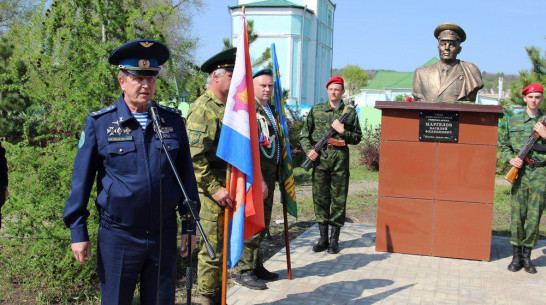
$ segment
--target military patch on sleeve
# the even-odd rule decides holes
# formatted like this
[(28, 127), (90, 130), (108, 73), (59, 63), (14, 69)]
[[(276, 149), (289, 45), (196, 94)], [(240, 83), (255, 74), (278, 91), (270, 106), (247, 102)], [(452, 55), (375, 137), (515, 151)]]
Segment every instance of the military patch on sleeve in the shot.
[(192, 145), (198, 143), (200, 139), (201, 133), (197, 131), (191, 130), (190, 129), (189, 136), (189, 144)]
[(85, 133), (86, 132), (82, 131), (79, 142), (78, 147), (78, 148), (82, 148), (85, 142)]

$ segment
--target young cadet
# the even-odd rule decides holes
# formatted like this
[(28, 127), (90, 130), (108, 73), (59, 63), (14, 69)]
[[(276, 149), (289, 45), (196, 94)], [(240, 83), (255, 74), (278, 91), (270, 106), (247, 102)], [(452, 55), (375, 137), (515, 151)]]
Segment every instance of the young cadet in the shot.
[[(511, 243), (513, 247), (513, 260), (508, 266), (508, 270), (515, 272), (523, 268), (529, 273), (537, 273), (536, 269), (533, 265), (530, 257), (532, 248), (536, 245), (539, 235), (539, 222), (545, 206), (546, 184), (546, 141), (546, 127), (541, 122), (544, 118), (539, 106), (543, 101), (543, 86), (534, 82), (522, 90), (523, 99), (527, 106), (524, 112), (513, 115), (508, 121), (506, 130), (499, 140), (501, 155), (504, 161), (515, 167), (520, 168), (518, 175), (512, 186), (511, 195), (512, 202), (511, 207)], [(517, 155), (527, 141), (533, 130), (539, 134), (540, 138), (529, 155), (529, 160), (521, 160)]]
[[(362, 133), (357, 114), (354, 110), (346, 109), (351, 112), (343, 124), (338, 120), (347, 107), (342, 100), (344, 92), (344, 79), (336, 76), (331, 78), (326, 85), (329, 101), (317, 104), (312, 107), (303, 126), (300, 137), (303, 148), (308, 152), (308, 157), (313, 161), (312, 183), (313, 201), (317, 222), (319, 226), (320, 238), (318, 242), (313, 248), (313, 252), (320, 252), (328, 249), (328, 253), (335, 254), (339, 252), (338, 244), (340, 229), (344, 224), (349, 181), (349, 151), (348, 144), (357, 144), (361, 141)], [(329, 156), (325, 156), (314, 150), (314, 146), (331, 127), (338, 131), (335, 136), (329, 139), (326, 151)], [(331, 226), (330, 240), (328, 240), (328, 225)]]

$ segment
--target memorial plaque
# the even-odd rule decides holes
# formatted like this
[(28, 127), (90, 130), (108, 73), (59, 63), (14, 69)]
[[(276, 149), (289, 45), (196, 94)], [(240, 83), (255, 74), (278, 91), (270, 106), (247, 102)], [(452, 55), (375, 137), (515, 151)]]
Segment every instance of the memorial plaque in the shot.
[(420, 111), (419, 130), (419, 141), (436, 142), (458, 142), (459, 126), (459, 112), (430, 111)]

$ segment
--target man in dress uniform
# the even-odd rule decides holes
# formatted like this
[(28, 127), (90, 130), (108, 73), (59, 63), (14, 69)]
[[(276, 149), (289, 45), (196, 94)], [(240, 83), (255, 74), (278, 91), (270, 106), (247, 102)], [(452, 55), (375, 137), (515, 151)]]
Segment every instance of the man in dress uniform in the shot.
[[(542, 122), (545, 118), (539, 107), (543, 100), (543, 86), (534, 82), (522, 90), (523, 99), (527, 105), (525, 111), (514, 115), (509, 118), (505, 131), (499, 140), (499, 146), (503, 160), (513, 166), (520, 169), (517, 177), (512, 186), (511, 195), (512, 202), (511, 207), (511, 243), (513, 247), (513, 260), (508, 266), (508, 270), (515, 272), (523, 268), (529, 273), (537, 273), (530, 258), (532, 248), (536, 245), (539, 235), (539, 229), (540, 219), (545, 207), (546, 177), (546, 128)], [(533, 130), (539, 134), (540, 138), (529, 155), (529, 159), (522, 160), (516, 155), (525, 144)]]
[[(147, 39), (140, 39), (124, 44), (113, 52), (108, 61), (119, 68), (118, 80), (123, 93), (115, 104), (90, 114), (87, 118), (79, 143), (73, 171), (72, 189), (66, 203), (63, 219), (71, 231), (72, 250), (77, 261), (83, 264), (92, 256), (86, 221), (89, 214), (87, 207), (89, 196), (96, 176), (98, 193), (96, 203), (100, 216), (97, 251), (98, 266), (101, 288), (101, 304), (132, 304), (135, 287), (140, 277), (140, 304), (147, 304), (175, 304), (177, 223), (176, 214), (177, 208), (181, 215), (185, 214), (184, 198), (158, 139), (154, 131), (150, 113), (146, 111), (146, 103), (153, 98), (160, 66), (169, 59), (169, 50), (162, 43)], [(158, 111), (167, 148), (191, 200), (198, 202), (197, 186), (194, 174), (184, 122), (178, 110), (159, 106)], [(182, 247), (181, 254), (186, 256), (187, 224), (183, 223)], [(164, 207), (160, 220), (160, 206)], [(160, 298), (158, 303), (156, 299), (158, 292)]]
[(260, 152), (260, 162), (263, 180), (262, 187), (264, 194), (264, 213), (265, 229), (259, 232), (244, 242), (243, 253), (237, 265), (238, 275), (234, 281), (251, 289), (264, 289), (268, 287), (260, 280), (277, 280), (278, 274), (268, 271), (263, 265), (260, 250), (260, 246), (270, 225), (275, 185), (279, 174), (280, 148), (278, 124), (275, 119), (276, 116), (274, 108), (270, 107), (269, 103), (272, 97), (274, 85), (273, 76), (273, 71), (268, 68), (256, 72), (253, 76), (254, 91), (259, 132)]
[(432, 65), (420, 67), (415, 71), (413, 83), (413, 95), (416, 101), (475, 101), (478, 91), (483, 87), (483, 83), (480, 71), (474, 64), (458, 60), (456, 59), (462, 48), (460, 44), (466, 40), (466, 35), (463, 29), (454, 23), (444, 23), (435, 28), (434, 35), (438, 41), (438, 48), (440, 61)]
[[(303, 148), (308, 152), (308, 157), (313, 160), (312, 185), (314, 209), (320, 233), (320, 238), (318, 242), (313, 248), (313, 252), (320, 252), (328, 249), (328, 253), (335, 254), (339, 252), (338, 244), (340, 229), (344, 224), (349, 180), (349, 151), (348, 144), (357, 144), (361, 141), (362, 133), (357, 114), (354, 110), (348, 109), (342, 100), (344, 92), (344, 79), (336, 76), (331, 78), (326, 85), (329, 101), (317, 104), (312, 107), (303, 126), (300, 137)], [(336, 130), (337, 134), (329, 140), (326, 151), (327, 156), (315, 151), (314, 146), (331, 127)], [(344, 111), (351, 111), (343, 124), (338, 120)], [(330, 240), (328, 240), (328, 225), (332, 226)]]
[(2, 146), (0, 140), (0, 227), (1, 229), (2, 219), (1, 209), (7, 198), (8, 194), (7, 188), (8, 186), (8, 172), (7, 163), (5, 155), (5, 150)]
[(201, 70), (209, 74), (207, 81), (208, 88), (205, 93), (196, 100), (189, 110), (187, 118), (188, 134), (192, 159), (198, 186), (199, 196), (202, 206), (200, 217), (203, 230), (217, 255), (216, 259), (210, 258), (203, 242), (199, 244), (198, 257), (197, 291), (201, 296), (202, 304), (220, 304), (221, 290), (224, 217), (224, 209), (226, 205), (231, 206), (234, 200), (226, 188), (226, 175), (227, 163), (215, 155), (217, 148), (235, 60), (236, 48), (231, 48), (215, 55), (209, 59), (201, 66)]

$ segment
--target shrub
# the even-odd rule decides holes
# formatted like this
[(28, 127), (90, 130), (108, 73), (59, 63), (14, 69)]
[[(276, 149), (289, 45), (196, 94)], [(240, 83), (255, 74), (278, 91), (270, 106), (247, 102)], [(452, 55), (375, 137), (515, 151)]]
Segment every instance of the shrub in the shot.
[[(64, 303), (76, 297), (80, 300), (98, 295), (95, 252), (96, 234), (90, 234), (93, 251), (93, 258), (85, 267), (76, 262), (70, 248), (70, 233), (62, 221), (65, 200), (69, 194), (72, 168), (77, 147), (77, 140), (73, 138), (51, 143), (46, 147), (33, 147), (22, 142), (16, 145), (4, 142), (7, 151), (10, 185), (9, 183), (10, 196), (2, 210), (4, 219), (0, 241), (0, 269), (2, 269), (2, 281), (40, 294), (43, 301)], [(91, 213), (88, 223), (89, 233), (97, 232), (98, 218), (93, 204), (89, 204), (88, 208)], [(93, 189), (92, 197), (97, 193)], [(90, 203), (94, 202), (94, 198), (90, 198)]]
[(362, 128), (363, 136), (362, 140), (358, 146), (358, 151), (359, 149), (361, 157), (359, 162), (370, 170), (376, 171), (379, 170), (380, 143), (381, 126), (374, 127), (370, 125), (365, 121)]

